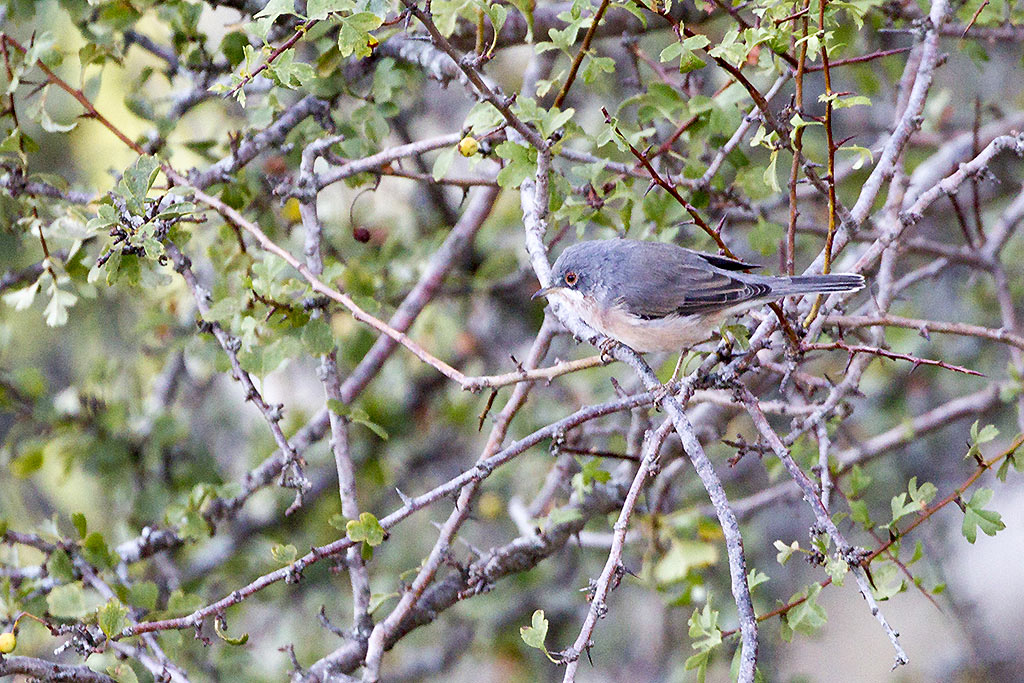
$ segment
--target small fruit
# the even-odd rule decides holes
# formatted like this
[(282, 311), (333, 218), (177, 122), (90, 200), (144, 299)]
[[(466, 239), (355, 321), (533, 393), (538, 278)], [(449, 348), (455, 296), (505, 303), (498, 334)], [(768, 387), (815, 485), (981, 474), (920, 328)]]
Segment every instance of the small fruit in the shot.
[(472, 157), (478, 153), (480, 146), (479, 142), (473, 136), (465, 136), (458, 144), (458, 150), (461, 155), (465, 157)]
[(12, 632), (4, 632), (0, 634), (0, 653), (7, 654), (13, 652), (16, 647), (17, 643), (15, 634)]

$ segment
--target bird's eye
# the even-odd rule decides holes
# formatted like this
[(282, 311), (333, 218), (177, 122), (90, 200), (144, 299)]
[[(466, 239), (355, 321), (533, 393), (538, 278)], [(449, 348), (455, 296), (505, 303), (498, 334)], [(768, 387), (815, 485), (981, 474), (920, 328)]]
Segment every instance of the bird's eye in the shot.
[(578, 274), (574, 271), (569, 271), (564, 275), (564, 280), (567, 285), (571, 287), (576, 285), (578, 281)]

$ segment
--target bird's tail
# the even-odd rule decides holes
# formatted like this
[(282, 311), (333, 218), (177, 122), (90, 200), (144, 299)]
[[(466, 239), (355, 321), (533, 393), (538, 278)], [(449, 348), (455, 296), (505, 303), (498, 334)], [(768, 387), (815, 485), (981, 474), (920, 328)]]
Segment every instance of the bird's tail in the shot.
[(863, 276), (858, 274), (828, 274), (826, 275), (796, 276), (785, 278), (776, 278), (771, 291), (771, 296), (781, 296), (797, 294), (857, 291), (864, 287), (865, 283)]

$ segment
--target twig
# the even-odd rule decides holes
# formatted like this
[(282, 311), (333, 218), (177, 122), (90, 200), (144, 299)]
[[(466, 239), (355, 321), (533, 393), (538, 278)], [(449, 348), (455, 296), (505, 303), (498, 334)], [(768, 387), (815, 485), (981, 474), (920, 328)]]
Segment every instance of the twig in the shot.
[[(654, 403), (660, 391), (649, 391), (583, 408), (514, 442), (444, 483), (417, 497), (408, 499), (401, 507), (378, 521), (384, 530), (388, 531), (415, 512), (451, 495), (472, 482), (482, 481), (496, 469), (543, 441), (583, 423), (606, 415)], [(316, 547), (310, 552), (289, 565), (259, 577), (243, 587), (235, 590), (219, 600), (182, 617), (141, 623), (124, 631), (120, 637), (124, 638), (146, 632), (194, 628), (207, 618), (243, 601), (250, 596), (279, 581), (300, 576), (306, 568), (322, 559), (343, 552), (355, 544), (350, 539), (344, 537), (325, 545)]]
[(846, 541), (835, 525), (823, 503), (814, 490), (812, 483), (796, 463), (757, 405), (757, 399), (744, 386), (737, 390), (742, 401), (762, 438), (766, 440), (799, 487), (813, 512), (819, 527), (825, 531), (834, 543), (839, 557), (848, 563), (851, 571), (857, 582), (859, 590), (867, 603), (872, 614), (879, 622), (895, 650), (895, 666), (904, 665), (909, 661), (898, 639), (898, 633), (891, 627), (878, 606), (867, 580), (863, 568), (868, 562), (857, 562), (854, 557), (857, 553)]
[[(241, 345), (239, 340), (228, 333), (216, 322), (202, 322), (205, 329), (212, 333), (229, 358), (234, 378), (242, 385), (245, 392), (245, 399), (252, 402), (260, 412), (271, 431), (276, 444), (284, 455), (284, 468), (291, 467), (294, 471), (294, 476), (287, 484), (296, 490), (296, 505), (301, 504), (302, 493), (309, 485), (300, 468), (301, 459), (281, 429), (280, 422), (283, 417), (283, 406), (279, 405), (272, 406), (265, 401), (253, 382), (251, 376), (242, 367), (237, 355)], [(190, 260), (182, 254), (176, 245), (169, 241), (164, 244), (167, 254), (173, 263), (176, 271), (181, 274), (193, 296), (200, 314), (205, 317), (210, 309), (209, 292), (200, 286), (192, 269)]]
[(589, 50), (592, 42), (605, 12), (609, 6), (611, 0), (602, 0), (593, 17), (578, 51), (574, 58), (565, 81), (553, 102), (553, 107), (560, 108), (573, 84), (580, 66), (585, 55)]
[[(836, 182), (835, 173), (835, 154), (837, 147), (834, 141), (832, 121), (833, 111), (833, 95), (827, 41), (823, 39), (820, 48), (825, 90), (825, 107), (824, 126), (826, 135), (827, 169), (826, 177), (828, 206), (828, 226), (823, 253), (822, 273), (827, 274), (831, 272), (837, 217)], [(819, 293), (815, 298), (811, 308), (804, 320), (804, 327), (808, 327), (817, 315), (826, 295)], [(828, 0), (819, 0), (818, 22), (820, 31), (825, 32), (825, 10)]]
[(589, 594), (590, 606), (578, 636), (567, 652), (566, 670), (563, 679), (563, 683), (571, 683), (575, 680), (581, 652), (588, 650), (592, 646), (591, 636), (598, 620), (607, 613), (606, 599), (610, 590), (616, 587), (625, 573), (621, 558), (630, 518), (644, 484), (659, 454), (661, 446), (674, 427), (672, 419), (666, 419), (656, 431), (648, 433), (640, 463), (614, 525), (611, 545), (604, 568)]
[[(404, 157), (414, 156), (438, 149), (456, 145), (464, 137), (462, 132), (450, 134), (418, 141), (405, 145), (401, 145), (386, 149), (376, 154), (357, 160), (347, 161), (344, 165), (329, 169), (321, 174), (316, 174), (305, 190), (311, 192), (318, 191), (336, 182), (364, 172), (374, 171)], [(296, 190), (302, 191), (303, 187)]]
[(874, 355), (895, 360), (905, 360), (913, 363), (915, 367), (921, 365), (926, 365), (938, 367), (953, 371), (975, 376), (984, 377), (983, 373), (967, 368), (932, 359), (922, 358), (908, 354), (900, 353), (877, 347), (858, 345), (852, 346), (840, 341), (828, 343), (803, 343), (801, 349), (805, 351), (818, 350), (842, 350), (848, 352), (851, 357), (859, 353)]
[(0, 676), (10, 676), (19, 674), (39, 680), (56, 681), (70, 681), (76, 683), (116, 683), (114, 679), (102, 673), (96, 672), (86, 666), (77, 666), (62, 664), (26, 656), (8, 655), (0, 659)]
[(225, 96), (232, 96), (270, 66), (280, 55), (293, 46), (308, 32), (308, 30), (317, 24), (318, 20), (312, 19), (299, 24), (297, 28), (291, 36), (271, 51), (266, 60), (250, 73), (245, 74), (238, 83), (229, 90)]
[(826, 324), (838, 326), (844, 329), (852, 329), (861, 327), (886, 326), (917, 330), (926, 336), (930, 332), (945, 333), (983, 338), (1001, 342), (1024, 350), (1024, 337), (1004, 329), (993, 329), (966, 323), (935, 321), (909, 318), (887, 314), (882, 316), (851, 316), (831, 315), (826, 318)]
[(543, 368), (518, 370), (502, 374), (469, 378), (466, 389), (475, 392), (488, 388), (495, 388), (526, 381), (549, 380), (567, 374), (590, 368), (604, 366), (612, 361), (601, 354), (573, 361), (565, 361)]
[(412, 15), (416, 17), (428, 32), (433, 43), (456, 63), (482, 98), (494, 106), (517, 132), (537, 150), (547, 149), (548, 144), (538, 133), (528, 126), (511, 111), (510, 102), (504, 98), (498, 96), (490, 86), (483, 80), (476, 67), (474, 57), (460, 55), (439, 30), (429, 15), (417, 6), (414, 0), (401, 0)]

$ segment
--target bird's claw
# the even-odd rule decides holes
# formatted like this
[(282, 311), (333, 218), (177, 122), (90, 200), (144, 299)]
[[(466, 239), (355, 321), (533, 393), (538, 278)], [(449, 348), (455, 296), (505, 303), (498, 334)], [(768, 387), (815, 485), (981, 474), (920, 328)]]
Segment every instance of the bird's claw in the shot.
[(607, 362), (613, 359), (612, 352), (619, 344), (619, 342), (609, 337), (605, 337), (598, 345), (600, 352), (602, 362)]

